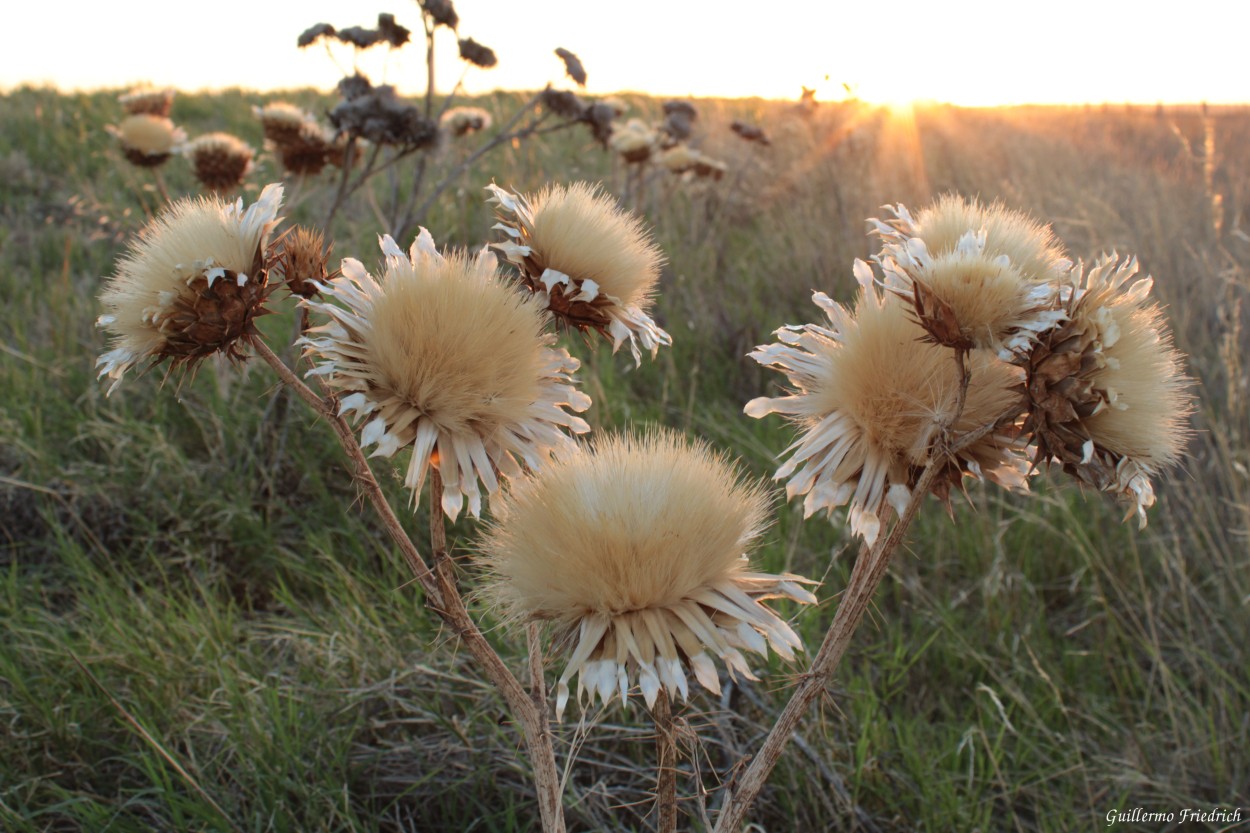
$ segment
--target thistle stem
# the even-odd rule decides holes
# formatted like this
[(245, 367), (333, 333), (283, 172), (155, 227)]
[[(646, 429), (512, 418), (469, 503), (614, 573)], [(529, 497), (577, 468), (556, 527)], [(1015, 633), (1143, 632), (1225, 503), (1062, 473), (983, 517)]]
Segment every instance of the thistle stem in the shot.
[(674, 833), (677, 829), (676, 776), (676, 747), (673, 716), (670, 701), (666, 690), (661, 686), (654, 706), (651, 711), (656, 731), (657, 761), (657, 786), (656, 791), (657, 833)]
[(878, 539), (873, 546), (862, 548), (857, 556), (848, 585), (841, 598), (834, 619), (812, 663), (748, 767), (736, 781), (730, 784), (713, 833), (739, 833), (747, 812), (758, 795), (799, 723), (814, 701), (826, 692), (833, 675), (887, 570), (891, 557), (900, 545), (937, 477), (948, 464), (952, 455), (980, 440), (998, 427), (998, 420), (953, 439), (950, 433), (962, 414), (970, 377), (962, 351), (956, 350), (955, 361), (960, 386), (956, 410), (939, 431), (928, 461), (912, 491), (910, 500), (887, 535)]
[[(262, 340), (253, 339), (253, 350), (277, 373), (278, 377), (329, 424), (352, 463), (353, 475), (425, 593), (427, 604), (459, 638), (497, 689), (520, 724), (530, 757), (544, 833), (565, 833), (561, 795), (561, 782), (555, 759), (549, 720), (545, 709), (539, 709), (470, 617), (448, 568), (443, 567), (436, 551), (434, 571), (426, 562), (403, 528), (381, 489), (351, 428), (336, 412), (333, 398), (323, 399), (300, 380)], [(441, 482), (435, 470), (433, 475), (431, 533), (433, 541), (437, 529), (444, 537), (437, 547), (443, 549), (442, 560), (446, 558), (442, 514), (433, 495), (441, 495)]]

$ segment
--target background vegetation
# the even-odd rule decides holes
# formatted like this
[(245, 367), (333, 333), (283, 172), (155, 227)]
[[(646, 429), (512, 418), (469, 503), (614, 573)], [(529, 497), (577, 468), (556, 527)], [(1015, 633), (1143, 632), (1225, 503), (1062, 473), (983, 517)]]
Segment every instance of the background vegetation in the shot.
[[(976, 485), (950, 518), (932, 505), (887, 580), (831, 695), (776, 772), (754, 815), (766, 830), (1064, 831), (1106, 826), (1107, 811), (1250, 806), (1250, 408), (1245, 367), (1250, 256), (1250, 112), (1144, 108), (883, 111), (848, 102), (803, 115), (793, 103), (698, 101), (697, 144), (730, 167), (719, 183), (654, 176), (637, 197), (668, 256), (656, 316), (675, 344), (636, 372), (602, 344), (566, 339), (581, 357), (596, 429), (663, 422), (732, 449), (756, 475), (769, 475), (792, 433), (779, 419), (749, 420), (740, 408), (776, 382), (743, 355), (782, 324), (813, 320), (812, 288), (850, 299), (852, 259), (871, 253), (864, 220), (899, 200), (914, 208), (945, 190), (1003, 202), (1050, 222), (1079, 258), (1114, 249), (1138, 254), (1188, 356), (1201, 403), (1187, 468), (1163, 483), (1147, 530), (1120, 523), (1119, 508), (1044, 473), (1027, 500)], [(103, 128), (121, 117), (114, 93), (69, 96), (22, 88), (0, 99), (0, 670), (0, 828), (17, 831), (114, 830), (372, 831), (533, 829), (537, 814), (503, 705), (425, 614), (400, 562), (349, 482), (331, 434), (297, 402), (284, 406), (265, 367), (202, 368), (196, 379), (130, 378), (107, 400), (91, 366), (103, 348), (95, 296), (117, 253), (159, 202), (144, 173), (125, 164)], [(652, 750), (646, 720), (613, 707), (590, 726), (568, 719), (559, 732), (571, 829), (648, 829)], [(484, 184), (531, 190), (550, 180), (601, 179), (620, 194), (626, 174), (580, 127), (496, 151), (425, 219), (439, 244), (479, 246), (491, 236)], [(678, 781), (692, 822), (766, 730), (794, 671), (776, 666), (761, 681), (691, 698), (684, 771), (697, 771), (711, 792), (699, 797), (689, 776)], [(824, 580), (821, 605), (796, 623), (812, 648), (830, 620), (854, 550), (840, 522), (808, 521), (781, 502), (761, 561)], [(252, 94), (178, 97), (172, 117), (192, 134), (224, 128), (260, 146)], [(376, 262), (375, 200), (406, 186), (408, 175), (357, 197), (335, 223), (336, 253)], [(330, 179), (305, 184), (289, 218), (318, 221)], [(746, 144), (727, 129), (733, 118), (762, 124), (773, 145)], [(464, 577), (472, 583), (472, 523), (454, 529)], [(173, 192), (192, 191), (190, 169), (175, 158), (165, 173)], [(265, 324), (276, 345), (292, 331), (287, 304)], [(263, 156), (251, 189), (281, 176), (275, 160)], [(502, 95), (476, 103), (504, 116), (523, 99)], [(635, 96), (629, 116), (657, 117), (660, 102)], [(331, 102), (303, 92), (280, 97), (320, 111)], [(498, 630), (492, 637), (519, 659), (524, 641)], [(425, 508), (410, 516), (416, 541), (424, 540)]]

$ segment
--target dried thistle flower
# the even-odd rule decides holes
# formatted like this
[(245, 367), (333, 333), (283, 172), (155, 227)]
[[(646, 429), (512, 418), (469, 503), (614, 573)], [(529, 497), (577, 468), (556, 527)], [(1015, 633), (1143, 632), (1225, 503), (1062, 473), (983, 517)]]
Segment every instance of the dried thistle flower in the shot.
[[(879, 534), (882, 512), (887, 503), (900, 513), (909, 500), (920, 472), (930, 460), (940, 428), (954, 417), (960, 384), (951, 351), (920, 340), (923, 333), (899, 299), (876, 291), (867, 263), (855, 264), (861, 291), (853, 314), (818, 291), (812, 299), (824, 312), (829, 323), (788, 326), (775, 331), (779, 342), (758, 347), (749, 355), (759, 363), (783, 373), (794, 388), (786, 397), (753, 399), (743, 410), (754, 418), (777, 412), (789, 416), (804, 432), (788, 451), (792, 457), (774, 474), (777, 480), (788, 478), (787, 496), (805, 495), (805, 517), (849, 503), (851, 529), (871, 544)], [(1030, 469), (1016, 423), (1023, 410), (1020, 370), (978, 349), (967, 357), (971, 378), (963, 411), (953, 428), (961, 434), (994, 423), (998, 428), (951, 459), (934, 484), (933, 493), (946, 501), (965, 475), (983, 476), (1008, 488), (1026, 488), (1025, 473)]]
[(541, 98), (542, 105), (563, 118), (580, 120), (586, 109), (584, 104), (573, 92), (556, 90), (549, 86), (543, 90)]
[(334, 37), (336, 33), (335, 27), (328, 23), (318, 23), (302, 32), (296, 41), (299, 48), (305, 48), (322, 39)]
[(620, 129), (614, 132), (609, 141), (610, 148), (621, 156), (629, 163), (639, 163), (647, 161), (657, 149), (660, 141), (658, 133), (644, 122), (638, 119), (631, 119)]
[(461, 252), (442, 256), (424, 228), (406, 256), (389, 236), (381, 238), (385, 272), (379, 282), (356, 259), (343, 259), (340, 274), (320, 287), (325, 301), (307, 300), (302, 304), (330, 319), (299, 341), (318, 365), (310, 374), (321, 376), (331, 388), (341, 393), (340, 412), (365, 422), (361, 437), (362, 446), (377, 445), (373, 456), (391, 457), (403, 447), (413, 449), (405, 480), (416, 504), (430, 463), (439, 469), (444, 485), (440, 500), (443, 511), (454, 520), (466, 500), (470, 514), (481, 515), (480, 482), (492, 494), (500, 488), (497, 474), (516, 476), (520, 471), (518, 459), (533, 469), (541, 465), (553, 450), (573, 445), (564, 431), (589, 432), (587, 422), (565, 411), (583, 412), (592, 401), (573, 386), (572, 374), (580, 364), (563, 349), (553, 347), (555, 336), (543, 333), (547, 318), (538, 299), (516, 293), (498, 275), (495, 256), (484, 249), (474, 260)]
[(878, 259), (885, 273), (885, 286), (911, 303), (918, 320), (936, 343), (958, 348), (978, 347), (996, 350), (1005, 361), (1027, 350), (1039, 333), (1054, 326), (1063, 317), (1057, 290), (1059, 277), (1071, 266), (1050, 229), (1025, 215), (996, 204), (988, 207), (949, 194), (918, 213), (914, 220), (902, 204), (891, 208), (896, 218), (888, 221), (870, 220), (885, 243)]
[(1136, 512), (1141, 526), (1147, 524), (1145, 511), (1156, 501), (1150, 478), (1178, 460), (1190, 435), (1188, 418), (1194, 408), (1190, 382), (1183, 373), (1183, 356), (1175, 349), (1158, 305), (1146, 305), (1153, 281), (1148, 277), (1132, 281), (1138, 270), (1135, 257), (1121, 261), (1114, 254), (1097, 259), (1086, 272), (1080, 263), (1072, 270), (1065, 305), (1067, 320), (1043, 334), (1025, 362), (1030, 411), (1024, 428), (1034, 434), (1038, 460), (1053, 461), (1074, 477), (1129, 504), (1128, 517)]
[(394, 87), (389, 85), (373, 87), (364, 76), (357, 75), (340, 82), (339, 89), (346, 99), (337, 104), (328, 115), (331, 124), (339, 131), (348, 135), (362, 137), (381, 145), (397, 145), (412, 148), (428, 147), (436, 142), (438, 134), (437, 124), (431, 119), (425, 117), (416, 106), (405, 104), (398, 99)]
[(384, 40), (382, 33), (377, 30), (360, 26), (354, 26), (338, 30), (335, 36), (342, 42), (353, 46), (359, 49), (368, 49)]
[(697, 112), (691, 103), (678, 100), (671, 100), (663, 103), (663, 110), (665, 117), (660, 129), (667, 134), (673, 143), (687, 140), (693, 131), (693, 124), (697, 119)]
[(290, 293), (307, 299), (316, 296), (320, 290), (319, 285), (327, 282), (330, 276), (327, 264), (333, 250), (333, 244), (327, 247), (321, 232), (301, 226), (297, 226), (282, 236), (282, 249), (277, 261), (277, 266)]
[(585, 87), (587, 80), (587, 75), (583, 66), (577, 55), (562, 47), (556, 49), (555, 54), (563, 61), (567, 75), (577, 84), (582, 87)]
[(221, 353), (234, 361), (243, 358), (238, 346), (255, 336), (254, 318), (265, 313), (263, 303), (268, 295), (269, 235), (277, 223), (282, 196), (282, 185), (268, 185), (256, 203), (244, 211), (241, 199), (231, 205), (213, 197), (180, 200), (167, 208), (132, 241), (99, 297), (106, 311), (96, 323), (112, 335), (111, 348), (96, 361), (101, 373), (114, 380), (109, 391), (116, 387), (125, 371), (143, 360), (155, 364), (168, 357), (174, 366), (191, 366), (210, 354)]
[(181, 152), (191, 160), (197, 180), (205, 187), (216, 192), (228, 191), (240, 185), (251, 169), (254, 153), (252, 148), (233, 135), (221, 132), (216, 132), (201, 136), (182, 146)]
[(411, 30), (397, 23), (393, 14), (385, 13), (379, 13), (377, 23), (377, 29), (382, 39), (389, 43), (392, 48), (399, 48), (409, 42), (411, 37)]
[(756, 143), (767, 146), (771, 144), (762, 128), (737, 120), (733, 120), (730, 125), (730, 130), (746, 141)]
[(328, 164), (341, 164), (344, 147), (335, 142), (333, 136), (324, 128), (313, 121), (303, 123), (297, 136), (287, 143), (277, 146), (279, 157), (285, 171), (299, 176), (312, 176), (318, 174)]
[(119, 97), (119, 101), (127, 115), (149, 115), (157, 117), (169, 117), (175, 93), (173, 88), (156, 89), (141, 87), (134, 89), (128, 93)]
[(557, 685), (556, 714), (561, 718), (570, 696), (569, 683), (576, 674), (579, 703), (586, 692), (608, 704), (618, 692), (624, 705), (635, 682), (650, 707), (662, 688), (674, 697), (688, 697), (687, 670), (706, 688), (718, 694), (721, 686), (711, 654), (723, 660), (731, 675), (755, 680), (742, 651), (767, 655), (769, 647), (789, 661), (802, 646), (796, 633), (761, 601), (781, 595), (805, 604), (817, 601), (798, 576), (753, 573), (746, 556), (765, 526), (769, 502), (761, 484), (748, 482), (724, 456), (666, 431), (638, 437), (612, 436), (599, 440), (592, 451), (563, 456), (536, 474), (513, 482), (494, 506), (495, 520), (480, 548), (491, 574), (486, 592), (514, 618), (550, 622), (571, 655)]
[(264, 137), (281, 146), (297, 142), (302, 128), (311, 119), (303, 109), (289, 103), (280, 101), (252, 107), (253, 113), (261, 122)]
[(593, 136), (606, 148), (609, 144), (612, 135), (614, 131), (614, 121), (617, 112), (609, 105), (601, 102), (595, 102), (584, 107), (581, 117), (581, 121), (589, 125)]
[(492, 125), (492, 118), (488, 112), (478, 107), (455, 107), (446, 111), (439, 119), (443, 129), (453, 136), (460, 137), (487, 129)]
[(459, 39), (459, 54), (462, 59), (479, 67), (487, 69), (494, 67), (497, 63), (497, 58), (493, 50), (486, 46), (477, 42), (472, 38)]
[(498, 206), (496, 227), (510, 239), (493, 247), (518, 268), (527, 287), (544, 297), (548, 307), (562, 322), (582, 330), (594, 330), (613, 341), (614, 353), (627, 339), (636, 364), (641, 364), (640, 345), (654, 356), (661, 345), (671, 345), (671, 337), (653, 321), (646, 311), (651, 306), (663, 257), (637, 217), (621, 209), (613, 199), (587, 183), (575, 183), (569, 186), (549, 185), (533, 197), (518, 196), (491, 184), (489, 201)]
[(674, 174), (690, 174), (698, 178), (722, 179), (728, 168), (724, 163), (706, 155), (685, 144), (676, 144), (662, 151), (658, 158), (659, 164)]
[(141, 113), (128, 116), (116, 127), (109, 126), (105, 129), (118, 138), (123, 154), (129, 162), (140, 167), (154, 167), (164, 164), (170, 157), (176, 147), (186, 141), (186, 133), (166, 117)]
[(434, 21), (436, 25), (443, 25), (454, 30), (458, 27), (459, 19), (451, 0), (419, 0), (419, 5)]

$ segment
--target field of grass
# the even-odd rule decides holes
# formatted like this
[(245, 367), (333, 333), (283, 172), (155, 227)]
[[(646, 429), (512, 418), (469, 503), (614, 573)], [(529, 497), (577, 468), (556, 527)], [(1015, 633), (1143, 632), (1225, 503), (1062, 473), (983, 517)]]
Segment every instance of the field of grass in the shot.
[[(1120, 523), (1120, 508), (1044, 472), (1027, 498), (976, 485), (951, 519), (931, 504), (896, 561), (827, 698), (789, 749), (752, 815), (761, 830), (980, 831), (1163, 830), (1167, 824), (1107, 824), (1109, 811), (1247, 808), (1250, 795), (1250, 398), (1244, 361), (1250, 342), (1250, 112), (1108, 108), (887, 111), (840, 103), (803, 118), (791, 103), (698, 101), (697, 142), (730, 166), (722, 181), (690, 184), (659, 176), (634, 195), (668, 256), (655, 315), (675, 344), (636, 372), (604, 345), (565, 339), (580, 357), (595, 429), (665, 423), (734, 451), (756, 475), (771, 474), (792, 433), (779, 419), (749, 420), (741, 406), (776, 383), (744, 354), (782, 324), (815, 320), (811, 289), (850, 299), (852, 260), (872, 252), (864, 221), (888, 202), (917, 206), (947, 190), (1005, 203), (1051, 223), (1076, 257), (1134, 252), (1155, 280), (1200, 399), (1187, 464), (1162, 482), (1148, 529)], [(124, 242), (159, 204), (149, 177), (123, 162), (104, 126), (120, 118), (114, 94), (73, 95), (23, 88), (0, 98), (0, 737), (0, 829), (16, 831), (367, 831), (536, 829), (537, 812), (516, 733), (499, 698), (429, 614), (384, 533), (350, 483), (333, 436), (298, 403), (274, 403), (275, 379), (262, 364), (231, 372), (206, 363), (194, 379), (129, 376), (110, 398), (95, 378), (97, 294)], [(556, 731), (571, 830), (650, 830), (653, 748), (645, 715), (613, 708), (581, 726), (575, 710)], [(530, 191), (548, 181), (599, 180), (621, 193), (626, 173), (580, 127), (499, 149), (443, 196), (424, 221), (440, 244), (478, 246), (491, 237), (486, 183)], [(679, 788), (691, 830), (768, 728), (794, 672), (775, 663), (760, 682), (691, 697)], [(832, 617), (855, 551), (848, 531), (780, 503), (761, 561), (823, 580), (818, 609), (786, 611), (813, 650)], [(260, 146), (252, 94), (178, 97), (173, 117), (192, 134), (224, 128)], [(378, 219), (362, 193), (335, 220), (336, 253), (375, 263)], [(331, 189), (330, 179), (304, 184), (288, 218), (316, 223)], [(461, 521), (452, 532), (465, 583), (472, 585), (474, 523)], [(772, 146), (747, 145), (727, 130), (735, 117), (764, 125)], [(520, 669), (525, 639), (497, 628), (489, 636)], [(191, 172), (176, 158), (165, 173), (171, 192), (191, 192)], [(292, 330), (290, 307), (263, 323), (275, 346)], [(376, 468), (398, 507), (407, 497), (385, 461)], [(501, 94), (478, 103), (504, 117), (522, 100)], [(247, 193), (280, 176), (273, 159), (263, 159)], [(425, 540), (425, 508), (404, 517), (417, 542)], [(655, 117), (660, 102), (631, 97), (632, 115)], [(317, 110), (328, 102), (302, 92), (285, 98)], [(460, 152), (450, 147), (435, 162), (445, 170)]]

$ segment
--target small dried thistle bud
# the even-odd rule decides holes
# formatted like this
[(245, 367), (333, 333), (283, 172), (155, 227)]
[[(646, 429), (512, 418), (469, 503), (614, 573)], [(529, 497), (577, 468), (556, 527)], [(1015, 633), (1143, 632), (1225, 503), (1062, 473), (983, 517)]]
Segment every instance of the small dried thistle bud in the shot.
[(228, 191), (240, 185), (251, 169), (254, 152), (252, 148), (233, 135), (218, 132), (200, 136), (183, 146), (183, 153), (191, 159), (197, 180), (205, 187), (216, 192)]
[(771, 144), (762, 128), (734, 119), (729, 128), (736, 134), (746, 141), (758, 143), (766, 146)]
[(613, 134), (614, 128), (613, 122), (616, 116), (616, 112), (609, 104), (598, 102), (585, 107), (582, 114), (582, 121), (589, 126), (594, 137), (606, 148)]
[(407, 28), (397, 23), (393, 14), (385, 13), (380, 13), (378, 17), (377, 30), (383, 39), (389, 43), (391, 47), (396, 48), (401, 47), (410, 41), (411, 31)]
[(555, 53), (563, 62), (568, 76), (576, 83), (580, 86), (585, 87), (587, 80), (587, 74), (579, 58), (572, 52), (562, 47), (556, 49)]
[(281, 254), (278, 263), (283, 275), (287, 289), (294, 295), (306, 298), (314, 298), (320, 290), (317, 284), (323, 284), (331, 277), (327, 265), (333, 249), (332, 243), (327, 249), (321, 232), (301, 226), (297, 226), (283, 237)]
[(305, 48), (322, 39), (336, 36), (336, 30), (334, 26), (328, 23), (318, 23), (302, 32), (297, 39), (297, 46), (300, 48)]
[(317, 175), (325, 166), (342, 157), (342, 148), (337, 147), (328, 135), (326, 130), (316, 123), (310, 121), (304, 123), (295, 139), (285, 144), (276, 146), (284, 169), (290, 173), (305, 176)]
[(629, 163), (639, 163), (647, 161), (658, 148), (659, 138), (655, 130), (639, 119), (631, 119), (623, 127), (612, 134), (609, 143), (611, 149), (619, 154)]
[(575, 94), (569, 91), (556, 90), (548, 86), (542, 93), (541, 101), (543, 105), (556, 114), (567, 119), (581, 119), (585, 110), (585, 106)]
[(443, 25), (454, 30), (458, 27), (459, 19), (451, 0), (419, 0), (419, 4), (422, 8), (434, 21), (436, 25)]
[(171, 120), (165, 117), (146, 114), (135, 114), (127, 117), (116, 127), (105, 128), (118, 138), (125, 158), (134, 165), (141, 167), (157, 167), (168, 160), (176, 147), (187, 139), (185, 132), (174, 126)]
[(281, 146), (298, 142), (301, 130), (309, 118), (308, 114), (300, 108), (285, 102), (275, 102), (260, 106), (253, 107), (253, 112), (261, 122), (264, 137)]
[(473, 107), (455, 107), (445, 112), (440, 118), (440, 124), (449, 134), (455, 137), (461, 137), (487, 129), (492, 125), (492, 119), (489, 113), (481, 108)]
[(684, 102), (667, 102), (664, 106), (666, 116), (659, 129), (669, 136), (669, 145), (689, 139), (693, 131), (693, 123), (697, 117), (692, 107)]
[(459, 39), (459, 54), (462, 59), (481, 68), (493, 68), (497, 63), (497, 58), (493, 50), (471, 38)]
[(367, 49), (383, 41), (383, 35), (376, 29), (372, 29), (360, 26), (352, 26), (338, 31), (335, 36), (342, 42), (354, 46), (359, 49)]
[(124, 110), (129, 115), (149, 115), (159, 117), (169, 117), (175, 92), (172, 88), (159, 89), (143, 88), (136, 88), (118, 99)]
[(367, 95), (373, 91), (373, 86), (367, 77), (359, 73), (350, 76), (346, 76), (337, 83), (336, 88), (340, 95), (348, 102)]
[(685, 144), (676, 144), (663, 151), (659, 157), (659, 164), (674, 174), (689, 174), (694, 177), (720, 180), (728, 170), (724, 163), (712, 158)]

